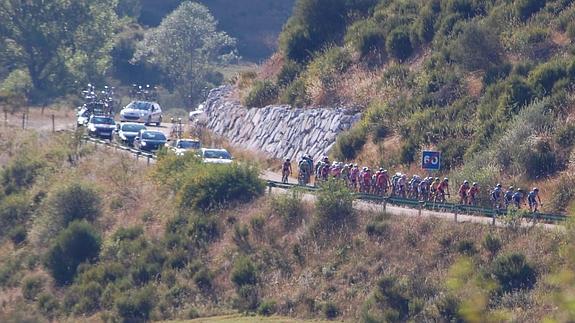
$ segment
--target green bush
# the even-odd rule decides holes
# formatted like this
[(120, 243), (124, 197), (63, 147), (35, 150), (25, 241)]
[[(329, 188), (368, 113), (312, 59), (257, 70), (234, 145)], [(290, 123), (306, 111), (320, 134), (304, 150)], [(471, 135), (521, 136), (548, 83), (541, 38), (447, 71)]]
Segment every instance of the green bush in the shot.
[(482, 243), (483, 248), (487, 251), (489, 252), (489, 253), (492, 257), (496, 255), (502, 247), (502, 243), (500, 239), (490, 234), (487, 234), (484, 239)]
[(529, 81), (531, 85), (535, 91), (539, 96), (544, 96), (550, 94), (552, 89), (556, 82), (563, 78), (567, 77), (567, 72), (565, 68), (563, 63), (554, 61), (542, 64), (538, 66), (533, 70), (531, 72), (529, 76)]
[(388, 54), (400, 61), (404, 61), (411, 56), (413, 52), (413, 48), (410, 37), (409, 33), (404, 27), (400, 27), (393, 30), (388, 36), (386, 42), (386, 50)]
[(302, 66), (296, 62), (290, 60), (286, 60), (283, 64), (281, 69), (277, 76), (277, 84), (282, 87), (290, 85), (299, 75), (302, 71)]
[(19, 226), (14, 227), (13, 229), (9, 231), (8, 236), (9, 238), (15, 246), (18, 246), (25, 242), (27, 236), (27, 232), (24, 226), (19, 225)]
[(102, 287), (99, 283), (95, 282), (86, 282), (86, 283), (74, 286), (71, 292), (76, 292), (78, 296), (77, 303), (73, 307), (73, 312), (76, 314), (90, 315), (100, 309), (101, 305), (101, 299), (103, 291)]
[(60, 309), (60, 304), (54, 295), (47, 293), (41, 293), (38, 297), (36, 304), (39, 311), (44, 315), (49, 318), (54, 318), (58, 313)]
[(485, 27), (481, 27), (474, 23), (467, 25), (454, 43), (451, 48), (451, 55), (453, 59), (468, 70), (487, 70), (494, 66), (500, 65), (502, 49), (499, 43), (497, 36), (490, 30)]
[(395, 277), (386, 276), (380, 279), (377, 283), (374, 293), (366, 302), (362, 311), (362, 317), (364, 322), (377, 322), (381, 321), (390, 322), (406, 321), (409, 316), (409, 311), (410, 301), (402, 287), (398, 283)]
[(258, 307), (257, 312), (259, 315), (266, 316), (270, 316), (276, 313), (276, 302), (272, 300), (263, 300)]
[(309, 29), (293, 20), (287, 22), (287, 24), (280, 36), (280, 48), (288, 59), (301, 63), (306, 62), (311, 57), (311, 53), (317, 46), (311, 38)]
[(93, 261), (97, 258), (100, 251), (101, 241), (100, 237), (89, 223), (76, 221), (72, 223), (63, 231), (58, 235), (48, 251), (45, 264), (57, 283), (62, 285), (71, 283), (76, 275), (77, 268), (81, 263)]
[(118, 314), (121, 318), (123, 322), (141, 322), (150, 320), (150, 316), (156, 302), (156, 296), (152, 287), (122, 295), (116, 300), (114, 305)]
[(199, 289), (205, 291), (209, 291), (212, 287), (212, 282), (213, 276), (208, 269), (204, 268), (202, 268), (196, 272), (193, 277), (194, 282)]
[(0, 183), (3, 188), (6, 195), (20, 192), (30, 187), (34, 183), (37, 178), (47, 166), (46, 162), (30, 158), (24, 155), (25, 156), (20, 156), (14, 159), (0, 171)]
[(570, 174), (566, 174), (558, 179), (558, 182), (554, 188), (553, 193), (546, 208), (547, 209), (554, 213), (558, 213), (565, 212), (567, 208), (575, 196), (575, 188), (572, 184), (575, 180), (574, 176)]
[(498, 257), (493, 263), (492, 274), (499, 284), (500, 290), (504, 293), (525, 289), (531, 289), (537, 281), (537, 274), (535, 270), (526, 260), (524, 255), (519, 253), (513, 253), (511, 254)]
[(335, 303), (330, 302), (326, 302), (322, 307), (323, 312), (324, 316), (328, 319), (334, 319), (340, 315), (341, 313), (338, 307)]
[(564, 166), (559, 158), (548, 142), (544, 141), (539, 141), (531, 147), (522, 162), (527, 176), (531, 179), (539, 179), (553, 174), (561, 170)]
[(48, 197), (47, 204), (53, 214), (64, 228), (69, 223), (76, 220), (86, 220), (91, 222), (97, 219), (101, 214), (102, 203), (98, 192), (87, 183), (75, 182), (58, 188), (57, 191)]
[(208, 216), (197, 216), (192, 218), (186, 228), (186, 233), (191, 240), (193, 246), (197, 247), (201, 247), (206, 246), (217, 239), (219, 236), (220, 232), (216, 218)]
[(469, 240), (463, 240), (458, 243), (457, 247), (457, 251), (461, 254), (465, 255), (472, 256), (477, 253), (474, 242)]
[(516, 0), (515, 3), (515, 9), (517, 14), (520, 19), (525, 20), (529, 19), (533, 14), (537, 12), (545, 6), (547, 0)]
[(23, 298), (30, 301), (35, 300), (42, 290), (45, 282), (43, 278), (39, 276), (31, 276), (27, 277), (23, 280), (21, 289)]
[(300, 77), (295, 80), (285, 88), (282, 92), (280, 100), (281, 104), (288, 104), (294, 107), (301, 108), (306, 106), (310, 104), (310, 100), (307, 91), (305, 79)]
[(30, 206), (31, 202), (29, 198), (26, 194), (12, 194), (0, 200), (0, 237), (6, 237), (10, 231), (25, 224), (25, 222), (31, 217), (31, 210)]
[(247, 285), (257, 285), (257, 269), (253, 263), (247, 256), (241, 256), (235, 260), (231, 273), (231, 281), (235, 284), (237, 288), (240, 288)]
[(270, 202), (270, 205), (273, 212), (281, 217), (284, 221), (284, 225), (287, 227), (294, 225), (302, 218), (305, 213), (304, 205), (302, 198), (302, 192), (296, 189), (292, 189), (285, 194), (277, 195), (273, 196)]
[(323, 183), (317, 195), (315, 204), (318, 223), (315, 224), (322, 228), (331, 229), (335, 226), (348, 223), (351, 224), (355, 223), (355, 212), (353, 208), (354, 195), (344, 183), (340, 181), (330, 179), (327, 182)]
[(371, 53), (380, 52), (385, 49), (385, 36), (381, 27), (373, 20), (360, 20), (349, 27), (345, 37), (345, 42), (351, 45), (353, 49), (363, 57)]
[(388, 234), (390, 229), (389, 228), (389, 224), (386, 222), (371, 222), (366, 225), (366, 233), (371, 237), (386, 237)]
[(202, 210), (210, 210), (220, 208), (234, 202), (248, 202), (264, 193), (265, 185), (259, 178), (259, 171), (256, 167), (246, 164), (235, 164), (230, 165), (204, 165), (200, 168), (195, 170), (193, 174), (185, 180), (185, 182), (179, 192), (177, 197), (178, 203), (181, 208), (194, 208)]
[(335, 158), (339, 160), (353, 160), (361, 150), (365, 144), (367, 140), (367, 136), (366, 129), (360, 125), (356, 125), (348, 131), (340, 134), (336, 139), (336, 142), (332, 150), (332, 153)]
[(251, 90), (245, 99), (244, 98), (243, 104), (248, 107), (255, 107), (260, 108), (274, 103), (277, 99), (279, 92), (278, 86), (269, 81), (265, 80), (266, 81), (256, 81), (253, 86)]

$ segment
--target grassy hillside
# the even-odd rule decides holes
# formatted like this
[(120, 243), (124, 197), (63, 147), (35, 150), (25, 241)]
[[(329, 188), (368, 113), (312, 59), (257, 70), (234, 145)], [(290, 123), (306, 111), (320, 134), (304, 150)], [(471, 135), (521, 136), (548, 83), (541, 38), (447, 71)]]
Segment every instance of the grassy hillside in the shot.
[[(575, 79), (575, 48), (572, 42), (575, 38), (575, 5), (570, 1), (520, 0), (514, 1), (434, 0), (430, 1), (390, 0), (345, 1), (299, 0), (292, 16), (280, 36), (280, 51), (262, 69), (259, 80), (252, 75), (245, 75), (240, 85), (246, 105), (256, 106), (276, 101), (302, 106), (312, 105), (335, 106), (346, 105), (356, 107), (365, 111), (363, 121), (347, 134), (340, 137), (332, 154), (339, 160), (358, 160), (369, 165), (408, 166), (418, 162), (420, 151), (424, 149), (439, 149), (442, 154), (445, 171), (454, 170), (471, 180), (484, 181), (482, 185), (494, 185), (498, 180), (517, 185), (530, 185), (563, 174), (570, 174), (569, 161), (575, 137), (571, 120), (574, 114), (573, 83)], [(566, 198), (553, 205), (552, 210), (563, 210)], [(560, 184), (555, 190), (567, 191)]]
[(354, 212), (351, 196), (336, 183), (330, 183), (314, 202), (304, 202), (298, 192), (285, 195), (265, 196), (252, 167), (248, 165), (226, 168), (201, 165), (193, 158), (164, 157), (154, 166), (147, 168), (134, 162), (132, 158), (95, 150), (93, 146), (80, 146), (67, 134), (48, 136), (11, 131), (0, 133), (2, 169), (0, 173), (0, 318), (2, 322), (41, 321), (113, 321), (182, 320), (243, 312), (311, 319), (371, 322), (408, 320), (421, 321), (483, 321), (501, 319), (516, 321), (539, 321), (546, 318), (568, 321), (573, 319), (570, 309), (573, 281), (573, 230), (519, 229), (509, 217), (507, 227), (497, 228), (474, 224), (457, 224), (436, 219), (393, 217), (385, 214)]
[[(291, 14), (294, 2), (293, 0), (246, 0), (240, 1), (218, 0), (203, 0), (199, 2), (207, 6), (219, 23), (219, 27), (230, 35), (238, 39), (238, 48), (240, 55), (247, 60), (257, 62), (270, 56), (277, 49), (277, 38), (283, 26)], [(180, 4), (182, 0), (165, 0), (161, 1), (151, 0), (141, 0), (141, 11), (139, 20), (142, 24), (150, 26), (158, 25), (165, 16)]]

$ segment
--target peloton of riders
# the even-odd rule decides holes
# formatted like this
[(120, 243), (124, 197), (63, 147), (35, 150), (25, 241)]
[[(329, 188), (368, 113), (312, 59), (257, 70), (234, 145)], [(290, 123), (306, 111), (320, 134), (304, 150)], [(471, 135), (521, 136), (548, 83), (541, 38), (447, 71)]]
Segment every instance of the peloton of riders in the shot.
[[(314, 165), (312, 158), (307, 153), (298, 160), (298, 184), (303, 185), (310, 184), (312, 175), (315, 179), (313, 184), (317, 186), (331, 178), (345, 181), (346, 185), (354, 192), (384, 196), (407, 198), (440, 203), (446, 202), (450, 195), (450, 183), (447, 177), (442, 180), (438, 177), (422, 177), (416, 174), (410, 177), (406, 174), (397, 172), (392, 175), (385, 168), (371, 169), (367, 167), (359, 167), (358, 164), (332, 161), (325, 155)], [(490, 192), (490, 196), (493, 207), (497, 209), (507, 209), (510, 205), (520, 209), (522, 205), (529, 206), (530, 212), (537, 212), (542, 203), (538, 194), (539, 190), (535, 188), (527, 194), (520, 188), (509, 187), (505, 192), (501, 184), (497, 184)], [(478, 182), (471, 183), (465, 179), (460, 185), (457, 193), (459, 197), (459, 203), (465, 205), (477, 205), (480, 189)], [(287, 182), (287, 178), (292, 172), (290, 159), (285, 159), (282, 168), (282, 181)]]

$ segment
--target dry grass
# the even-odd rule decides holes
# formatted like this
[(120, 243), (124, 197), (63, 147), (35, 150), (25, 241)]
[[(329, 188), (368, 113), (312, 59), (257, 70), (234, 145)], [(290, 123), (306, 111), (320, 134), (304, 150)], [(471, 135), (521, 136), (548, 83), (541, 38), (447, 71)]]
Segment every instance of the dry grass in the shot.
[[(322, 317), (321, 311), (309, 309), (309, 301), (319, 306), (327, 301), (335, 303), (343, 313), (342, 319), (352, 321), (359, 317), (363, 303), (373, 290), (376, 282), (380, 277), (390, 275), (416, 282), (413, 288), (433, 288), (439, 291), (445, 290), (445, 278), (450, 267), (461, 255), (457, 250), (460, 241), (471, 241), (479, 252), (473, 257), (480, 266), (489, 266), (492, 257), (480, 244), (488, 232), (502, 239), (503, 247), (500, 253), (523, 252), (541, 274), (546, 274), (561, 261), (557, 253), (557, 247), (563, 239), (562, 233), (536, 229), (529, 231), (516, 231), (477, 224), (458, 224), (434, 218), (405, 218), (392, 216), (387, 221), (389, 228), (385, 236), (377, 238), (368, 236), (365, 231), (366, 225), (379, 215), (366, 212), (359, 213), (356, 225), (333, 233), (328, 236), (314, 234), (310, 231), (314, 210), (313, 205), (307, 203), (300, 224), (287, 229), (278, 215), (271, 211), (268, 196), (248, 205), (222, 212), (219, 217), (226, 220), (225, 230), (220, 240), (210, 247), (208, 259), (211, 268), (216, 273), (215, 284), (224, 297), (231, 299), (236, 295), (229, 277), (234, 257), (247, 252), (259, 265), (261, 298), (276, 300), (281, 315), (289, 314), (288, 304), (292, 304), (295, 315), (299, 318)], [(262, 231), (250, 230), (248, 247), (238, 245), (233, 239), (233, 227), (237, 224), (250, 226), (250, 220), (256, 216), (265, 217), (265, 224)], [(520, 320), (527, 317), (540, 318), (549, 313), (538, 299), (534, 307), (515, 316)], [(299, 261), (293, 252), (297, 245), (303, 257), (303, 262)], [(545, 292), (545, 284), (539, 284), (532, 295)], [(228, 221), (232, 216), (233, 224)]]

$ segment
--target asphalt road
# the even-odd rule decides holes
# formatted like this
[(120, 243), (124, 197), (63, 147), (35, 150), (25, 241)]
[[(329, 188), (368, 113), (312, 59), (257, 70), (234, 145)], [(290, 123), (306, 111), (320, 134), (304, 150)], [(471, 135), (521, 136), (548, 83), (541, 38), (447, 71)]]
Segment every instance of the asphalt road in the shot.
[[(24, 121), (25, 128), (43, 132), (53, 131), (73, 130), (77, 127), (74, 114), (59, 114), (47, 112), (41, 114), (37, 111), (30, 114)], [(431, 217), (460, 222), (478, 223), (490, 225), (493, 223), (491, 218), (460, 214), (456, 216), (452, 213), (448, 213), (425, 210), (419, 210), (396, 206), (387, 204), (385, 212), (395, 216), (424, 217)], [(369, 202), (359, 201), (355, 201), (354, 207), (363, 211), (378, 213), (383, 211), (383, 205)], [(22, 127), (22, 114), (10, 115), (2, 124), (3, 127)], [(281, 174), (267, 170), (264, 170), (261, 175), (262, 180), (281, 181)], [(159, 127), (151, 126), (147, 126), (148, 129), (160, 131), (169, 137), (172, 125), (168, 123), (163, 124)], [(537, 226), (542, 226), (548, 229), (563, 229), (564, 227), (560, 225), (538, 223)], [(315, 201), (315, 195), (308, 193), (304, 195), (304, 199), (310, 201)], [(141, 162), (150, 164), (155, 161), (145, 158), (137, 158)], [(274, 188), (271, 192), (274, 194), (280, 194), (286, 190)], [(531, 227), (535, 224), (523, 221), (522, 227)], [(502, 221), (496, 220), (495, 226), (506, 226)], [(116, 150), (125, 154), (131, 154), (126, 151)], [(107, 148), (107, 151), (117, 151), (113, 148)], [(290, 183), (295, 183), (295, 179), (290, 178)], [(52, 114), (54, 114), (54, 123), (52, 123)]]

